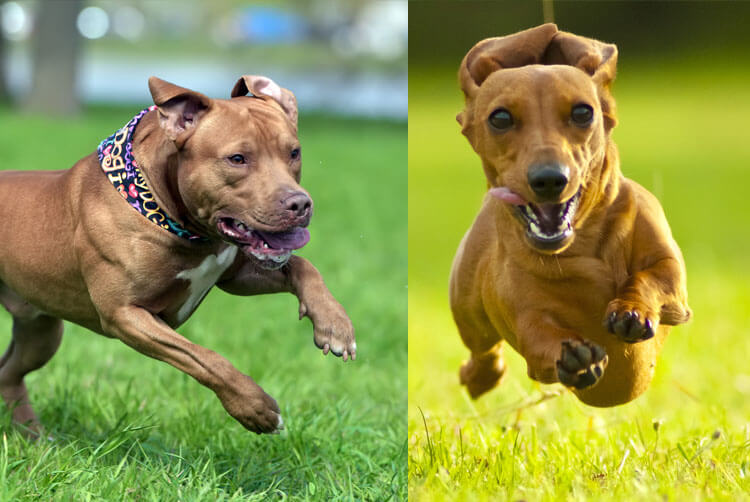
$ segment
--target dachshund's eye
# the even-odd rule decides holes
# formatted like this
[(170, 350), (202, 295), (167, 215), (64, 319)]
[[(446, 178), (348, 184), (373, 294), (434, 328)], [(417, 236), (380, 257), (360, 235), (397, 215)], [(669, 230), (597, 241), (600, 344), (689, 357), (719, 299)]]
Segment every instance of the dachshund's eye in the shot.
[(246, 161), (245, 157), (241, 154), (235, 154), (228, 157), (228, 159), (234, 164), (244, 164)]
[(489, 124), (495, 129), (499, 131), (505, 131), (511, 128), (514, 124), (513, 116), (511, 114), (506, 108), (500, 108), (492, 112), (488, 119)]
[(301, 150), (298, 146), (297, 148), (294, 148), (290, 153), (290, 157), (292, 160), (296, 160), (300, 158), (301, 154)]
[(593, 121), (594, 113), (592, 107), (588, 105), (584, 104), (578, 104), (573, 107), (571, 111), (571, 121), (577, 126), (582, 127), (586, 127), (590, 125)]

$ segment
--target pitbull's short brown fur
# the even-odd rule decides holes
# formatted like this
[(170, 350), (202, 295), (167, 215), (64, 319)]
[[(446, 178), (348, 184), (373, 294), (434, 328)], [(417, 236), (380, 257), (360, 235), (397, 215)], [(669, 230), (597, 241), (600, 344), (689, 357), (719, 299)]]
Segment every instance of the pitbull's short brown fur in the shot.
[(572, 388), (581, 401), (594, 406), (612, 406), (632, 400), (647, 389), (670, 326), (686, 322), (692, 314), (687, 305), (684, 262), (657, 199), (640, 185), (622, 176), (611, 132), (616, 123), (615, 108), (609, 89), (616, 73), (617, 47), (560, 31), (551, 23), (508, 36), (483, 40), (467, 52), (458, 75), (465, 98), (465, 108), (457, 117), (463, 132), (480, 158), (490, 188), (477, 218), (460, 245), (452, 268), (450, 298), (456, 324), (472, 358), (460, 370), (460, 379), (474, 398), (495, 387), (503, 375), (502, 342), (506, 341), (526, 359), (529, 377), (544, 383), (560, 382)]
[(94, 152), (63, 172), (0, 172), (0, 300), (13, 317), (13, 334), (10, 346), (0, 361), (0, 393), (12, 412), (13, 421), (26, 425), (33, 435), (40, 426), (28, 400), (23, 376), (47, 363), (60, 345), (64, 318), (106, 336), (118, 338), (145, 355), (167, 362), (214, 391), (227, 411), (249, 430), (259, 433), (275, 432), (284, 426), (277, 403), (249, 377), (239, 372), (223, 357), (191, 342), (173, 330), (190, 315), (213, 285), (240, 296), (289, 291), (300, 299), (300, 316), (308, 316), (314, 324), (314, 341), (323, 351), (354, 359), (356, 350), (352, 325), (341, 305), (330, 294), (317, 270), (307, 260), (293, 255), (283, 267), (274, 269), (245, 252), (222, 228), (228, 221), (266, 232), (282, 232), (308, 225), (313, 202), (299, 184), (301, 169), (297, 131), (297, 107), (293, 94), (265, 77), (245, 76), (238, 81), (229, 100), (211, 99), (201, 94), (152, 77), (148, 82), (157, 109), (146, 114), (138, 125), (133, 140), (134, 156), (159, 205), (187, 228), (207, 238), (204, 242), (189, 241), (158, 227), (127, 204), (105, 175)]

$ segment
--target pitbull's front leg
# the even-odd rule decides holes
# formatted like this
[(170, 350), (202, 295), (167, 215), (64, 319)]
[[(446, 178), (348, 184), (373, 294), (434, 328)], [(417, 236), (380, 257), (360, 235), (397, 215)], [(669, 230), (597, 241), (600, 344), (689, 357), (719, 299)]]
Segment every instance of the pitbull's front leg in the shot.
[(227, 275), (216, 285), (234, 295), (251, 295), (284, 292), (292, 293), (299, 299), (300, 305), (299, 312), (301, 318), (306, 316), (310, 318), (314, 327), (314, 342), (326, 355), (329, 351), (345, 360), (356, 357), (356, 345), (353, 326), (344, 309), (329, 291), (317, 269), (306, 259), (293, 255), (287, 264), (277, 270), (262, 269), (243, 257), (238, 267), (232, 267)]
[(228, 361), (216, 353), (191, 342), (174, 331), (163, 320), (141, 307), (130, 305), (117, 308), (110, 316), (103, 316), (102, 327), (106, 333), (115, 337), (144, 354), (167, 363), (188, 374), (205, 386), (214, 391), (228, 413), (249, 430), (258, 433), (273, 433), (283, 428), (283, 423), (277, 403), (256, 384), (250, 377), (241, 373)]

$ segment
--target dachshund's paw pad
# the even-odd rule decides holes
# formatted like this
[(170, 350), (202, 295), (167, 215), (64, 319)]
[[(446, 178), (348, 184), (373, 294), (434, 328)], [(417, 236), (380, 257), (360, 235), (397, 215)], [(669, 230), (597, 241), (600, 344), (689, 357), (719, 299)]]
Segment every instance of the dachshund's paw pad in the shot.
[(654, 336), (658, 323), (658, 316), (645, 313), (636, 306), (630, 306), (622, 305), (615, 301), (611, 304), (605, 319), (604, 323), (608, 331), (614, 334), (627, 343), (635, 343), (647, 340)]
[(596, 384), (603, 375), (608, 362), (608, 356), (603, 348), (589, 341), (567, 340), (562, 343), (561, 358), (556, 362), (558, 378), (561, 383), (569, 387), (580, 389), (588, 388)]

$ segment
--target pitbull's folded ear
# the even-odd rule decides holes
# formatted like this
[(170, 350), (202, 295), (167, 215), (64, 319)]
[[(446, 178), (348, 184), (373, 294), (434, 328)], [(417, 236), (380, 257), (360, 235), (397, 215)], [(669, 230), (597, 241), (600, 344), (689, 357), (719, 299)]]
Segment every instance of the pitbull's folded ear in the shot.
[(293, 93), (287, 89), (281, 87), (272, 80), (263, 76), (245, 75), (240, 78), (235, 85), (231, 93), (232, 98), (246, 95), (249, 93), (257, 97), (270, 97), (278, 104), (289, 118), (296, 129), (298, 117), (297, 102)]
[(202, 94), (170, 83), (153, 76), (149, 80), (149, 87), (154, 103), (158, 108), (159, 124), (169, 138), (174, 141), (179, 149), (194, 130), (198, 122), (209, 108), (211, 103), (211, 99)]

